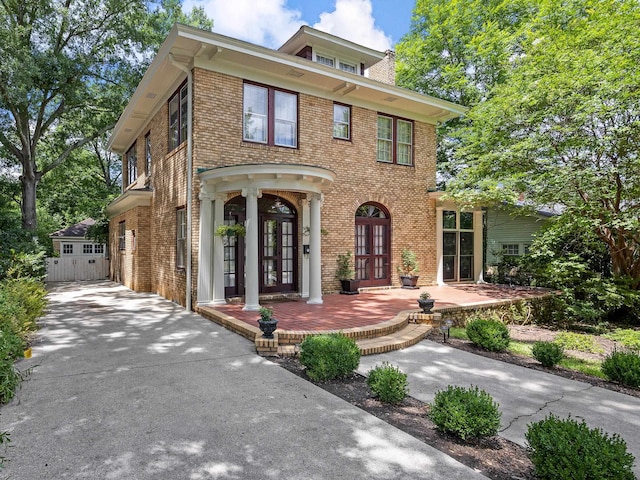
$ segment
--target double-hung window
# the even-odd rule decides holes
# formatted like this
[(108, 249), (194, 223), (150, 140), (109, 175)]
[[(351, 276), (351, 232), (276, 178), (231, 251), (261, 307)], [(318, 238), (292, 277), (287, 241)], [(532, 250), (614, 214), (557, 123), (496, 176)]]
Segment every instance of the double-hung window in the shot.
[(186, 140), (187, 133), (188, 101), (188, 88), (186, 84), (181, 87), (178, 90), (169, 100), (169, 151), (174, 149)]
[(184, 207), (176, 210), (176, 268), (185, 268), (186, 258), (186, 237), (187, 231), (186, 224), (186, 210)]
[(124, 251), (126, 247), (126, 233), (125, 222), (123, 221), (119, 222), (118, 229), (118, 243), (119, 249), (120, 251)]
[(378, 162), (395, 163), (401, 165), (413, 165), (412, 155), (413, 147), (413, 122), (390, 116), (383, 115), (379, 115), (377, 121), (377, 158)]
[(147, 177), (151, 176), (151, 159), (152, 161), (151, 152), (151, 143), (150, 132), (148, 132), (145, 136), (145, 172)]
[(351, 110), (350, 106), (334, 103), (333, 108), (333, 137), (339, 139), (350, 140), (351, 136)]
[(298, 114), (298, 99), (296, 94), (259, 85), (244, 83), (243, 115), (243, 140), (247, 141), (287, 147), (297, 147)]
[(127, 185), (131, 185), (136, 181), (137, 177), (137, 163), (136, 144), (134, 143), (131, 148), (127, 151), (126, 155), (127, 161), (128, 183)]

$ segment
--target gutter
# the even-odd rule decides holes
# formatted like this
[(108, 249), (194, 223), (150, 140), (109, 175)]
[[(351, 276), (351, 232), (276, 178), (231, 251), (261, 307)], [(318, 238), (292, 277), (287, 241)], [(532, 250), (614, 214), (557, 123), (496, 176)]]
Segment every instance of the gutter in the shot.
[(170, 62), (176, 67), (183, 71), (187, 74), (187, 87), (188, 91), (187, 110), (187, 210), (187, 223), (186, 227), (187, 231), (186, 240), (186, 284), (185, 309), (191, 312), (192, 295), (191, 291), (192, 279), (192, 215), (193, 203), (192, 199), (193, 181), (192, 175), (193, 169), (193, 151), (192, 128), (193, 94), (193, 75), (191, 70), (185, 65), (176, 61), (173, 54), (169, 53)]

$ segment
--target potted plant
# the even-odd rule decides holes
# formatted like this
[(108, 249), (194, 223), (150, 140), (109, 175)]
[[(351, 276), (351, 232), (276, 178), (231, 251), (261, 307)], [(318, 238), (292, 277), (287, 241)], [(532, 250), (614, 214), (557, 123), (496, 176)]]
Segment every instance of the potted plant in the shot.
[(234, 236), (236, 237), (241, 236), (245, 236), (246, 232), (244, 225), (240, 224), (227, 225), (223, 224), (217, 227), (216, 231), (216, 235), (221, 237), (230, 236)]
[(261, 307), (259, 310), (260, 318), (258, 321), (260, 329), (263, 333), (263, 337), (271, 339), (274, 338), (273, 333), (277, 327), (278, 320), (272, 317), (273, 313), (272, 308), (266, 307)]
[(402, 288), (406, 288), (413, 289), (417, 288), (417, 282), (419, 277), (417, 274), (419, 269), (418, 268), (417, 256), (411, 249), (403, 249), (401, 256), (401, 262), (398, 267)]
[(353, 268), (352, 252), (348, 252), (345, 254), (339, 254), (337, 258), (337, 268), (335, 276), (341, 283), (341, 294), (347, 294), (351, 295), (359, 293), (358, 289), (360, 281), (355, 279), (355, 271)]
[(418, 299), (418, 303), (424, 314), (432, 314), (432, 309), (434, 305), (434, 300), (428, 292), (422, 292)]

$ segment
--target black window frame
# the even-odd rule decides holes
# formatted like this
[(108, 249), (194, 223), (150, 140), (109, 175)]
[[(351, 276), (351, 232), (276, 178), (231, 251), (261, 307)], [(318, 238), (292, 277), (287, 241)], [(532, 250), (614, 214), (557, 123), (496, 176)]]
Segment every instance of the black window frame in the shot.
[[(376, 161), (380, 163), (392, 164), (401, 166), (410, 167), (415, 166), (415, 123), (413, 120), (388, 114), (382, 112), (378, 112), (376, 117)], [(391, 140), (392, 152), (392, 160), (390, 161), (380, 160), (378, 156), (379, 151), (377, 146), (377, 142), (381, 139), (378, 135), (378, 119), (381, 117), (391, 119), (392, 123), (392, 136)], [(410, 151), (410, 163), (398, 163), (398, 150), (399, 146), (398, 135), (398, 121), (409, 123), (411, 126), (411, 143), (409, 153)]]
[[(242, 138), (243, 142), (293, 149), (299, 149), (300, 120), (299, 94), (296, 92), (263, 84), (247, 81), (243, 81), (243, 88), (242, 128)], [(252, 86), (267, 89), (267, 138), (265, 142), (245, 138), (245, 90), (246, 86)], [(285, 145), (275, 143), (275, 126), (276, 122), (275, 113), (275, 100), (276, 92), (279, 92), (295, 96), (296, 102), (296, 114), (295, 141), (295, 145)]]
[[(185, 81), (168, 100), (168, 151), (170, 152), (178, 147), (186, 141), (187, 133), (188, 99), (188, 86)], [(175, 124), (173, 124), (171, 120), (172, 112), (172, 104), (175, 100), (177, 106), (176, 115), (177, 115)], [(175, 139), (173, 133), (175, 129)]]
[[(332, 112), (333, 116), (333, 122), (332, 120), (333, 126), (332, 135), (334, 139), (342, 140), (347, 141), (352, 141), (352, 106), (350, 105), (338, 102), (333, 102), (333, 108)], [(344, 107), (348, 109), (349, 115), (348, 121), (347, 123), (348, 133), (347, 137), (336, 136), (336, 132), (335, 128), (336, 124), (335, 115), (335, 111), (336, 107)]]
[(128, 149), (126, 153), (127, 167), (127, 186), (132, 185), (136, 181), (138, 176), (137, 171), (137, 142), (134, 142), (132, 146)]

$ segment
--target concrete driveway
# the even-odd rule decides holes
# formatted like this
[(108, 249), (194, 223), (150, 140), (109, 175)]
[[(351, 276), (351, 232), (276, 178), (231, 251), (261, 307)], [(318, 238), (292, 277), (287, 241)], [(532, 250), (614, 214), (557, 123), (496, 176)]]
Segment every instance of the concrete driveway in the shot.
[(446, 389), (448, 385), (467, 387), (476, 385), (488, 392), (498, 403), (502, 414), (500, 435), (521, 445), (525, 446), (525, 433), (529, 424), (543, 419), (551, 413), (564, 419), (570, 416), (579, 421), (583, 420), (592, 428), (600, 428), (610, 434), (617, 433), (626, 441), (628, 449), (636, 458), (634, 473), (640, 477), (640, 399), (543, 372), (497, 361), (450, 347), (442, 343), (425, 340), (407, 349), (374, 356), (362, 357), (359, 370), (364, 375), (373, 367), (387, 361), (397, 366), (408, 375), (410, 395), (426, 402), (432, 402), (437, 391)]
[(441, 453), (254, 354), (253, 344), (153, 294), (138, 294), (111, 282), (59, 284), (51, 289), (49, 307), (33, 350), (33, 358), (17, 364), (21, 370), (33, 367), (33, 372), (11, 403), (0, 409), (0, 430), (11, 431), (10, 460), (0, 474), (0, 478), (15, 479), (411, 479), (468, 479), (485, 478)]

